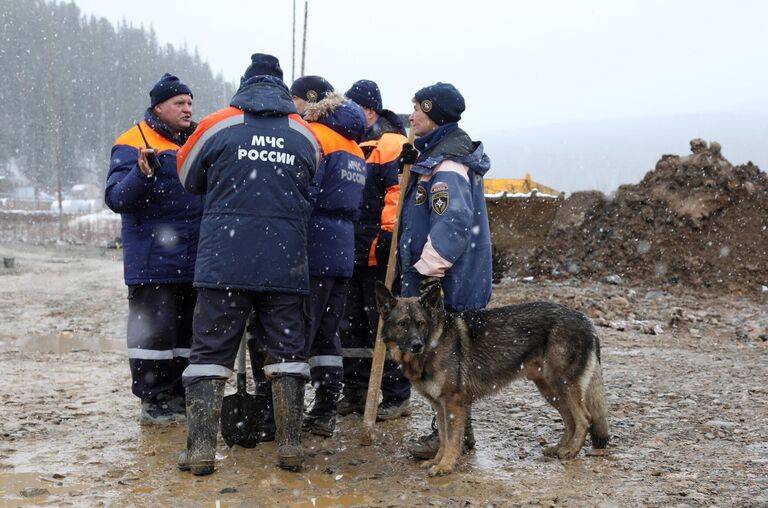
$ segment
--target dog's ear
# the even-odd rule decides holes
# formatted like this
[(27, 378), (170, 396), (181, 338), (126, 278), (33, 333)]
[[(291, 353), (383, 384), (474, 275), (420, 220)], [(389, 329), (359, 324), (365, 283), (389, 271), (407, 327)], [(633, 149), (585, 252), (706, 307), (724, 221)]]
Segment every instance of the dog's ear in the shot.
[(396, 304), (396, 299), (388, 288), (380, 281), (376, 281), (375, 286), (375, 297), (378, 311), (382, 316), (388, 313)]
[(443, 301), (443, 294), (441, 284), (438, 282), (427, 285), (419, 300), (422, 305), (427, 308), (432, 308), (440, 310), (443, 310), (444, 306)]

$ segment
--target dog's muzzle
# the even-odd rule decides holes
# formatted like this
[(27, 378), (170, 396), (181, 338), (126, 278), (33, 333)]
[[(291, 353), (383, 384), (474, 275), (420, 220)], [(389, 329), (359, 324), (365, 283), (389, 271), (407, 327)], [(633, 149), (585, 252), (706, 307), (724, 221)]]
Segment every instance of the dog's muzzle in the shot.
[(406, 348), (400, 348), (404, 352), (408, 352), (414, 354), (419, 354), (423, 352), (425, 348), (424, 342), (420, 340), (415, 340), (409, 342), (406, 346)]

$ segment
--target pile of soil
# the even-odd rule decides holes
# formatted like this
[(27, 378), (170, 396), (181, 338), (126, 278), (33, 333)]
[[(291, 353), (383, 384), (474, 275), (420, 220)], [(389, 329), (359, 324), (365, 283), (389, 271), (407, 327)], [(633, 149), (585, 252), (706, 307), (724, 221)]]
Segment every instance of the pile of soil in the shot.
[(627, 281), (663, 285), (678, 284), (754, 292), (768, 284), (768, 175), (750, 162), (744, 165), (734, 166), (722, 156), (719, 143), (695, 139), (690, 142), (692, 154), (687, 156), (664, 155), (639, 184), (621, 186), (611, 199), (594, 191), (574, 193), (559, 207), (543, 244), (532, 251), (523, 270), (533, 275), (602, 277), (616, 275)]

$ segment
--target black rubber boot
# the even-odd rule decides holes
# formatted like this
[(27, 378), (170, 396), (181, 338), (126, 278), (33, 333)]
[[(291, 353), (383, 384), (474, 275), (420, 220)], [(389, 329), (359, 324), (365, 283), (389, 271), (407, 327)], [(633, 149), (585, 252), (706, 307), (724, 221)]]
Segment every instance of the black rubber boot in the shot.
[(338, 399), (338, 395), (320, 386), (316, 391), (316, 397), (312, 408), (304, 418), (303, 425), (304, 430), (308, 430), (313, 434), (325, 437), (331, 437), (335, 430)]
[[(435, 419), (433, 417), (432, 426), (432, 432), (419, 438), (413, 445), (409, 446), (409, 450), (414, 457), (418, 459), (427, 460), (434, 458), (439, 450), (439, 434), (436, 425)], [(471, 409), (468, 408), (467, 411), (464, 436), (462, 447), (462, 453), (466, 453), (475, 447), (475, 440), (471, 420)]]
[(196, 475), (207, 475), (213, 473), (215, 468), (215, 454), (222, 402), (226, 380), (220, 379), (204, 379), (186, 387), (187, 434), (187, 449), (180, 454), (177, 466), (181, 471), (189, 471)]
[(343, 392), (343, 396), (337, 405), (337, 414), (343, 416), (354, 413), (363, 413), (365, 409), (365, 405), (367, 392), (363, 390), (348, 390), (345, 388)]
[(278, 449), (278, 466), (289, 471), (299, 471), (303, 463), (303, 453), (301, 445), (301, 429), (303, 413), (303, 406), (304, 392), (306, 381), (302, 378), (287, 376), (273, 378), (272, 383), (274, 415), (276, 426), (276, 438)]
[(377, 421), (383, 421), (390, 420), (411, 415), (410, 403), (409, 399), (391, 399), (393, 400), (382, 401), (377, 408)]

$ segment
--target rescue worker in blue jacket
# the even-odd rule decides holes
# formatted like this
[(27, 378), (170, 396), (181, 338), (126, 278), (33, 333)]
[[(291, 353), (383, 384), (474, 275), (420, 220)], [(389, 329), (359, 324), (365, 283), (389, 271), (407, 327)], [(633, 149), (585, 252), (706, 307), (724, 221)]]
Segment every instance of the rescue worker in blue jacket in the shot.
[[(453, 85), (440, 82), (417, 91), (413, 100), (414, 108), (409, 121), (416, 137), (414, 148), (404, 144), (403, 162), (413, 162), (410, 181), (403, 204), (399, 245), (401, 296), (417, 296), (427, 284), (439, 283), (443, 289), (445, 309), (450, 312), (483, 309), (490, 301), (492, 285), (492, 259), (489, 222), (484, 196), (483, 176), (490, 168), (490, 160), (484, 152), (482, 143), (474, 141), (457, 125), (465, 108), (464, 98)], [(430, 459), (437, 453), (439, 442), (436, 429), (432, 434), (422, 437), (410, 450), (417, 458)], [(468, 410), (464, 449), (474, 447), (474, 439)]]
[[(184, 419), (185, 407), (181, 375), (187, 364), (192, 333), (191, 324), (197, 293), (192, 285), (203, 199), (185, 192), (176, 175), (176, 152), (196, 128), (192, 118), (192, 91), (175, 76), (165, 73), (150, 91), (150, 105), (141, 122), (118, 137), (112, 149), (110, 167), (106, 183), (105, 202), (110, 209), (121, 214), (122, 224), (121, 235), (124, 259), (124, 277), (128, 290), (128, 322), (127, 329), (128, 355), (132, 378), (132, 391), (141, 401), (140, 422), (144, 424), (170, 424)], [(146, 159), (151, 153), (159, 159), (160, 167), (154, 170)], [(142, 132), (153, 149), (149, 149), (142, 136)]]
[(305, 76), (296, 80), (290, 88), (294, 103), (319, 140), (323, 155), (311, 187), (312, 210), (308, 231), (310, 287), (310, 327), (308, 345), (310, 370), (315, 393), (314, 403), (304, 420), (304, 427), (315, 435), (331, 437), (335, 429), (337, 405), (343, 386), (343, 362), (339, 331), (340, 322), (344, 312), (350, 278), (353, 272), (355, 252), (355, 223), (358, 217), (366, 178), (365, 160), (358, 143), (367, 126), (361, 107), (336, 92), (328, 81), (319, 76)]
[[(355, 224), (355, 266), (349, 290), (345, 313), (340, 332), (344, 356), (344, 392), (337, 410), (340, 415), (364, 412), (378, 321), (374, 290), (376, 281), (384, 282), (400, 192), (398, 175), (399, 165), (398, 161), (403, 145), (407, 140), (402, 122), (397, 114), (383, 107), (380, 89), (373, 80), (362, 79), (355, 82), (346, 93), (346, 97), (361, 106), (366, 118), (367, 129), (360, 145), (366, 158), (367, 175), (360, 217)], [(377, 410), (377, 420), (389, 420), (410, 414), (410, 384), (394, 361), (386, 359), (381, 384), (382, 399)]]
[(205, 196), (194, 282), (199, 292), (193, 323), (193, 339), (189, 365), (183, 375), (187, 401), (188, 433), (186, 450), (179, 456), (178, 467), (200, 476), (214, 472), (216, 444), (224, 387), (231, 373), (251, 309), (266, 351), (265, 374), (271, 380), (278, 449), (278, 467), (293, 471), (299, 470), (304, 460), (300, 441), (304, 388), (310, 372), (306, 354), (306, 301), (309, 290), (307, 254), (307, 230), (310, 212), (310, 184), (319, 162), (319, 144), (306, 123), (297, 113), (276, 57), (260, 53), (254, 54), (229, 107), (207, 116), (179, 153), (178, 161), (179, 177), (187, 191)]

